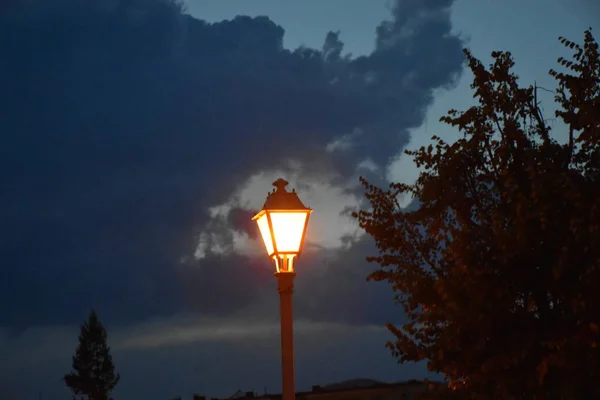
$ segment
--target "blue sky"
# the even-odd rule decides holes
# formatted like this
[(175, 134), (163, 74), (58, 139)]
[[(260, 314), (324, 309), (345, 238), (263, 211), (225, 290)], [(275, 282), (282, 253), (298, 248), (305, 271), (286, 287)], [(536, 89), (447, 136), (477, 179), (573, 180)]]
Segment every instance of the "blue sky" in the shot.
[[(307, 237), (306, 253), (299, 267), (295, 300), (296, 321), (297, 385), (299, 389), (361, 376), (389, 381), (427, 377), (423, 365), (397, 365), (383, 346), (389, 337), (382, 324), (404, 320), (400, 309), (393, 306), (390, 288), (363, 280), (373, 267), (362, 261), (375, 250), (346, 214), (363, 203), (356, 179), (363, 174), (380, 183), (389, 180), (412, 181), (418, 172), (401, 151), (427, 143), (434, 133), (450, 140), (458, 134), (437, 121), (450, 108), (464, 109), (471, 104), (470, 73), (462, 73), (464, 46), (487, 63), (491, 50), (511, 50), (523, 83), (554, 87), (546, 72), (565, 51), (556, 39), (560, 35), (580, 41), (587, 26), (598, 27), (600, 7), (590, 0), (503, 1), (479, 0), (311, 0), (187, 0), (185, 14), (159, 0), (143, 0), (133, 6), (114, 0), (87, 5), (76, 0), (13, 2), (0, 9), (0, 50), (7, 60), (0, 67), (0, 221), (0, 398), (29, 399), (41, 393), (49, 400), (69, 395), (59, 378), (69, 370), (79, 324), (93, 306), (107, 326), (116, 364), (123, 377), (114, 398), (166, 399), (196, 393), (227, 397), (237, 390), (276, 391), (280, 388), (276, 285), (249, 217), (262, 203), (272, 181), (281, 175), (291, 182), (307, 205), (315, 209)], [(541, 95), (546, 116), (552, 118), (551, 95)]]

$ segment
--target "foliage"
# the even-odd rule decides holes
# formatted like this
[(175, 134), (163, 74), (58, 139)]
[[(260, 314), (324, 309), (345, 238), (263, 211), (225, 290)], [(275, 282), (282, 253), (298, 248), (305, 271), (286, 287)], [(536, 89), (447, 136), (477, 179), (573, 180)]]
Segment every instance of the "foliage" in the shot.
[(111, 400), (110, 394), (120, 379), (120, 375), (115, 373), (115, 368), (107, 341), (107, 333), (96, 313), (92, 311), (89, 316), (88, 320), (82, 325), (78, 339), (79, 341), (73, 360), (72, 366), (73, 370), (63, 378), (66, 385), (70, 388), (74, 395), (74, 400), (79, 395), (81, 399), (86, 395), (88, 400)]
[[(537, 87), (520, 88), (512, 69), (514, 62), (509, 52), (492, 52), (493, 62), (487, 70), (470, 52), (464, 50), (474, 79), (472, 84), (478, 104), (461, 113), (451, 109), (441, 120), (459, 129), (463, 135), (453, 144), (434, 136), (433, 144), (407, 153), (423, 171), (414, 185), (392, 183), (387, 190), (379, 189), (361, 178), (371, 208), (354, 214), (363, 229), (374, 238), (381, 255), (367, 259), (381, 266), (368, 279), (390, 282), (396, 294), (396, 301), (402, 305), (409, 320), (402, 326), (387, 325), (397, 339), (387, 345), (400, 362), (427, 360), (429, 370), (443, 373), (453, 391), (445, 396), (478, 398), (569, 399), (600, 398), (600, 215), (600, 58), (596, 41), (588, 29), (582, 46), (560, 37), (560, 41), (575, 52), (571, 59), (558, 58), (562, 72), (549, 71), (556, 80), (557, 119), (564, 121), (569, 136), (565, 144), (553, 139), (537, 102)], [(420, 205), (413, 212), (400, 209), (398, 197), (410, 193)]]

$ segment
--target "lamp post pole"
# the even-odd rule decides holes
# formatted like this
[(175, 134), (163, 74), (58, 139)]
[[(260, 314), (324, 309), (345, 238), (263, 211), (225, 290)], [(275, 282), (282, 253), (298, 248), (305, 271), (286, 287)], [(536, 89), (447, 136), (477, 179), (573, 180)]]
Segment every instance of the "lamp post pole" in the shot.
[(290, 193), (286, 189), (288, 182), (281, 178), (272, 183), (277, 189), (268, 194), (262, 209), (252, 218), (257, 224), (270, 260), (275, 262), (277, 282), (280, 299), (281, 349), (282, 383), (282, 400), (295, 400), (294, 351), (293, 328), (293, 298), (295, 271), (294, 262), (301, 253), (308, 223), (309, 216), (313, 211), (303, 204), (294, 190)]
[(294, 282), (295, 272), (279, 272), (274, 275), (276, 275), (278, 282), (278, 290), (280, 298), (280, 313), (281, 335), (282, 379), (282, 400), (295, 400), (294, 354), (293, 323), (293, 298)]

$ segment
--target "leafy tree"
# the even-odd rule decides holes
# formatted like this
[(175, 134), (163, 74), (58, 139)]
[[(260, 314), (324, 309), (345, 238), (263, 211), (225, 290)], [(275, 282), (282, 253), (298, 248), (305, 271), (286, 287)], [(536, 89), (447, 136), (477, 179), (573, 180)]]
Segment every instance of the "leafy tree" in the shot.
[[(443, 374), (448, 382), (447, 397), (489, 399), (571, 399), (600, 398), (600, 111), (600, 61), (598, 45), (588, 29), (583, 46), (560, 37), (562, 44), (575, 51), (571, 59), (558, 58), (560, 71), (549, 71), (556, 80), (556, 117), (565, 123), (568, 135), (564, 144), (554, 139), (538, 105), (536, 87), (519, 88), (510, 52), (492, 52), (493, 62), (487, 69), (465, 49), (465, 53), (474, 78), (471, 87), (478, 104), (461, 113), (452, 109), (441, 120), (459, 129), (463, 135), (453, 144), (434, 136), (432, 145), (408, 152), (422, 172), (414, 184), (391, 184), (387, 190), (377, 188), (361, 178), (370, 207), (354, 214), (363, 229), (374, 238), (380, 255), (367, 258), (381, 267), (367, 279), (390, 282), (408, 318), (403, 326), (388, 325), (396, 340), (387, 344), (399, 362), (426, 360), (429, 369)], [(420, 205), (413, 211), (400, 209), (398, 197), (409, 193)]]
[(74, 399), (78, 396), (84, 399), (86, 395), (88, 400), (111, 400), (110, 394), (120, 379), (120, 375), (115, 373), (115, 368), (107, 341), (107, 333), (96, 313), (92, 311), (89, 316), (88, 320), (82, 325), (78, 339), (79, 341), (73, 360), (72, 366), (73, 370), (63, 378), (66, 385), (70, 388), (74, 395)]

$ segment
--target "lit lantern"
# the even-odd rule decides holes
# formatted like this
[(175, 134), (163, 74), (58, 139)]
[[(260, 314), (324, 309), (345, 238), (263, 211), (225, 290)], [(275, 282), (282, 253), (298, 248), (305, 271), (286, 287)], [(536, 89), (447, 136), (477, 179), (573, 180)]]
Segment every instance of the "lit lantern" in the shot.
[(273, 183), (276, 189), (268, 194), (262, 210), (252, 218), (257, 221), (257, 223), (269, 257), (275, 261), (277, 273), (294, 272), (293, 260), (301, 253), (311, 210), (302, 203), (295, 191), (289, 192), (285, 188), (289, 183), (281, 178)]

